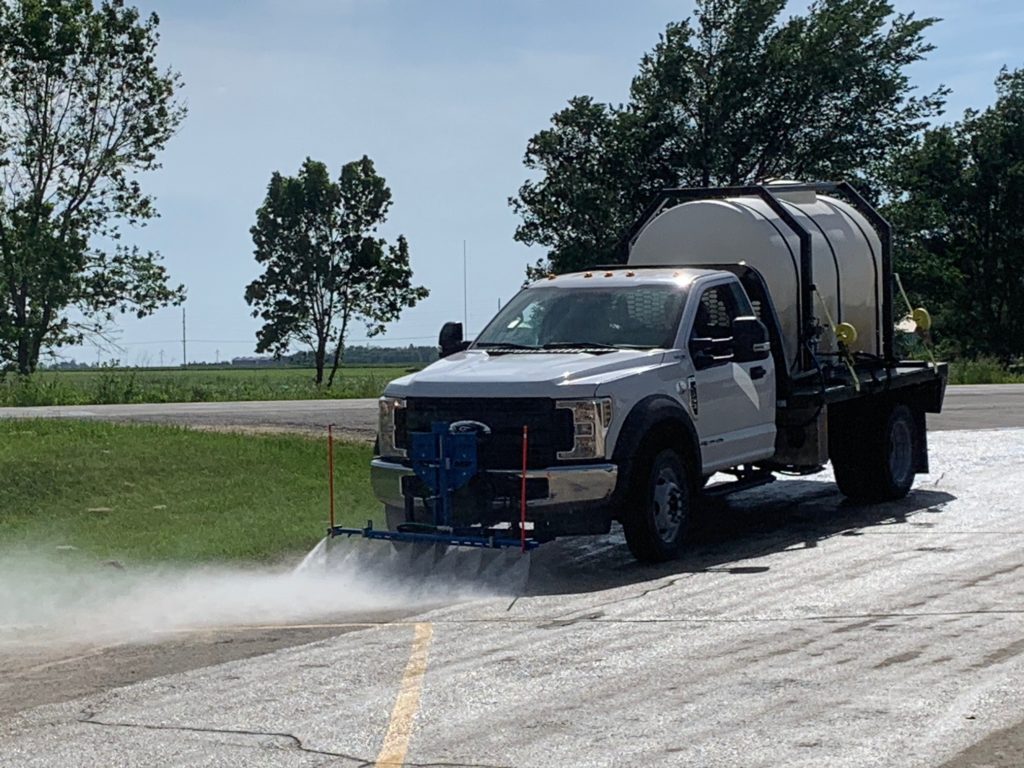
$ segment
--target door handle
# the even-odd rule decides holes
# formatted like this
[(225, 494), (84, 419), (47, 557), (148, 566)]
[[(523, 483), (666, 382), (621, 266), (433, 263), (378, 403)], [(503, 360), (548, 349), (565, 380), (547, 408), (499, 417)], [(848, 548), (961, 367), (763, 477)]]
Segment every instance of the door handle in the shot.
[(756, 366), (750, 369), (750, 375), (752, 379), (760, 379), (766, 376), (767, 371), (764, 367), (760, 366)]

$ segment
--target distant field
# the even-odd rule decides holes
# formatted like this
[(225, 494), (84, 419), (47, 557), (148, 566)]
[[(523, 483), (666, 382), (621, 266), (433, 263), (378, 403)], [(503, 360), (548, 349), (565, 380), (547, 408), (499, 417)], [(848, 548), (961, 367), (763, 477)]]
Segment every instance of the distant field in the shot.
[(418, 370), (422, 365), (393, 365), (368, 367), (345, 367), (339, 371), (332, 388), (317, 388), (314, 383), (314, 370), (298, 368), (198, 368), (182, 370), (169, 368), (107, 369), (76, 371), (41, 371), (27, 378), (10, 375), (0, 382), (0, 406), (66, 405), (140, 403), (352, 398), (379, 396), (388, 382), (412, 370)]
[[(26, 546), (38, 551), (59, 553), (58, 547), (73, 547), (88, 556), (125, 562), (160, 561), (277, 561), (305, 553), (323, 536), (329, 519), (325, 442), (296, 436), (234, 435), (163, 426), (117, 425), (90, 422), (29, 420), (0, 422), (0, 548)], [(381, 510), (368, 485), (369, 445), (335, 443), (336, 494), (339, 523), (362, 525)]]

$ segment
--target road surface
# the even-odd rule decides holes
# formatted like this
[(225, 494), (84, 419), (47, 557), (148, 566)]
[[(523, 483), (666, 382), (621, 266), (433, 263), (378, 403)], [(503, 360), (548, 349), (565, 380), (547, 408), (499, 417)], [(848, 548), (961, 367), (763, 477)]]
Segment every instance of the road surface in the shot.
[[(203, 428), (213, 428), (296, 431), (322, 434), (329, 422), (337, 425), (341, 434), (354, 439), (372, 441), (376, 427), (377, 405), (374, 399), (320, 400), (69, 406), (0, 408), (0, 418), (77, 418), (127, 422), (180, 424)], [(928, 416), (930, 430), (972, 429), (1024, 427), (1024, 385), (973, 385), (949, 387), (943, 414)]]
[(373, 399), (261, 401), (64, 406), (0, 407), (0, 418), (67, 418), (118, 422), (174, 424), (200, 428), (304, 432), (322, 434), (329, 423), (338, 425), (340, 433), (353, 439), (372, 441), (377, 427), (377, 401)]
[[(46, 628), (19, 627), (22, 653), (0, 657), (0, 766), (347, 766), (402, 765), (491, 766), (921, 766), (1021, 768), (1024, 745), (1024, 520), (1017, 485), (1024, 462), (1024, 429), (971, 430), (932, 435), (932, 471), (903, 502), (873, 507), (849, 505), (825, 476), (785, 480), (711, 509), (686, 557), (654, 569), (632, 563), (619, 535), (557, 542), (537, 552), (525, 594), (492, 594), (430, 610), (417, 609), (416, 599), (390, 617), (359, 609), (285, 623), (184, 627), (159, 644), (92, 646), (84, 642), (47, 656), (37, 641)], [(963, 424), (993, 427), (984, 404), (965, 392), (961, 407), (948, 409)], [(392, 601), (399, 587), (382, 582), (371, 588)], [(1005, 417), (1014, 392), (996, 396)], [(357, 587), (342, 577), (334, 587), (340, 595)]]

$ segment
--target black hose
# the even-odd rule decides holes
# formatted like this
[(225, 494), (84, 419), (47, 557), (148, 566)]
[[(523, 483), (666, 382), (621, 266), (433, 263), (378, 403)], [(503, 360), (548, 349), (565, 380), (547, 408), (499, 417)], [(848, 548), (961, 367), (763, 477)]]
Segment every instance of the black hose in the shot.
[(806, 422), (796, 425), (790, 425), (800, 429), (804, 429), (816, 421), (824, 408), (827, 389), (827, 385), (825, 375), (820, 361), (817, 355), (811, 348), (808, 342), (805, 339), (804, 346), (813, 362), (819, 376), (820, 386), (820, 401), (814, 414)]

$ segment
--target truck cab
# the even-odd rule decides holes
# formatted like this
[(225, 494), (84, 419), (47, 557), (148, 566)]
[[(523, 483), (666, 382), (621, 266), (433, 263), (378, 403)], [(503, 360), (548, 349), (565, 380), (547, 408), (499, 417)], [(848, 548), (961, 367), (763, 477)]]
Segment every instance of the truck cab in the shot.
[[(488, 428), (474, 502), (479, 510), (481, 496), (501, 510), (513, 496), (521, 469), (518, 451), (523, 425), (527, 427), (531, 516), (541, 536), (607, 532), (615, 514), (613, 502), (629, 493), (629, 473), (642, 442), (656, 425), (666, 431), (666, 444), (677, 445), (700, 477), (773, 455), (775, 448), (775, 377), (767, 331), (756, 317), (742, 285), (733, 274), (713, 270), (653, 268), (592, 271), (548, 277), (529, 285), (507, 303), (471, 344), (417, 373), (392, 382), (382, 399), (379, 453), (370, 467), (374, 490), (389, 510), (392, 525), (404, 520), (405, 494), (414, 477), (407, 460), (408, 431), (427, 430), (435, 420), (473, 420)], [(690, 480), (668, 473), (667, 482), (677, 487)]]

